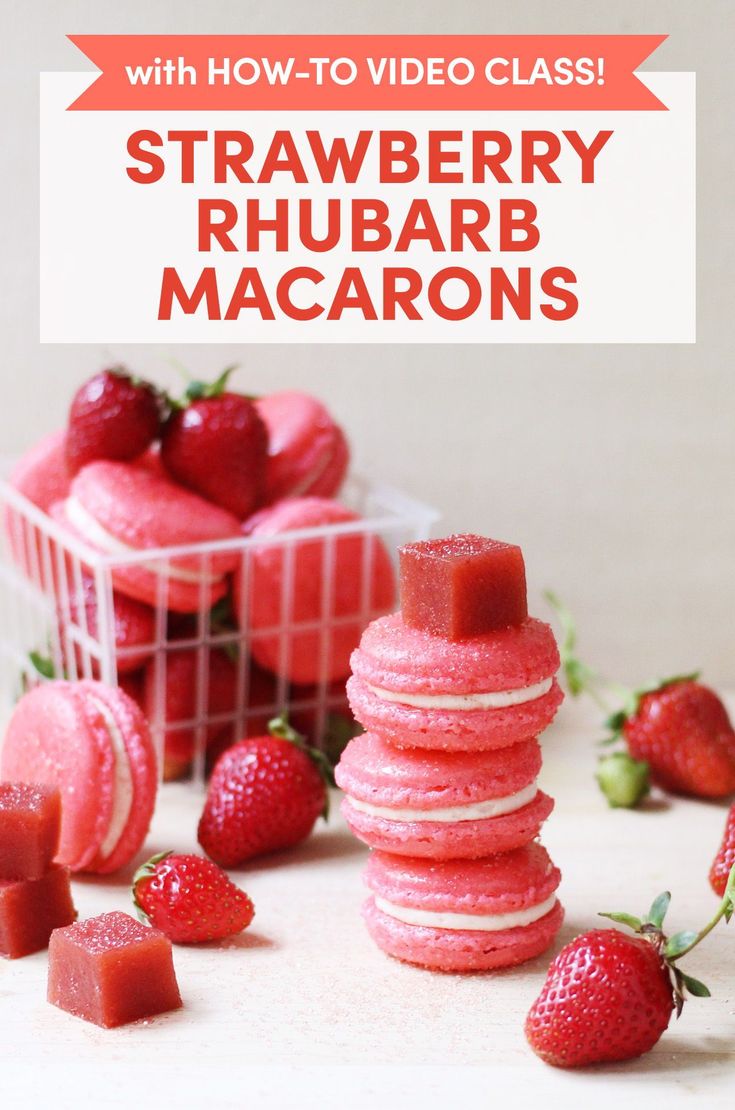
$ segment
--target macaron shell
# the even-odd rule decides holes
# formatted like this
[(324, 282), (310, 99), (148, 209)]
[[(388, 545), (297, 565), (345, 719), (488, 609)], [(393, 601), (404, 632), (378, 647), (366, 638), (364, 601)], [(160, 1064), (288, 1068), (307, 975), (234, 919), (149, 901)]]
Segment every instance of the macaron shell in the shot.
[(331, 453), (328, 462), (314, 481), (310, 483), (307, 491), (310, 496), (335, 497), (338, 493), (342, 485), (349, 467), (350, 457), (350, 451), (348, 442), (342, 430), (335, 426), (335, 435)]
[(553, 800), (540, 789), (530, 803), (511, 813), (485, 819), (451, 822), (393, 820), (364, 813), (351, 805), (349, 799), (343, 799), (341, 810), (353, 834), (373, 849), (411, 857), (421, 857), (438, 860), (473, 859), (522, 847), (538, 836), (542, 825), (553, 810)]
[(62, 816), (60, 842), (56, 861), (75, 871), (83, 870), (95, 856), (110, 824), (113, 802), (113, 753), (104, 719), (74, 683), (53, 681), (38, 686), (23, 696), (13, 712), (5, 735), (0, 762), (0, 773), (5, 781), (29, 781), (58, 787), (62, 797)]
[(10, 474), (9, 482), (14, 487), (36, 506), (47, 512), (55, 502), (67, 496), (71, 480), (67, 470), (65, 449), (66, 433), (64, 428), (43, 438), (21, 457)]
[[(89, 464), (81, 470), (72, 483), (71, 494), (94, 521), (120, 543), (138, 551), (240, 538), (240, 523), (233, 515), (146, 468), (128, 463), (102, 461)], [(239, 551), (232, 550), (211, 555), (178, 556), (171, 559), (171, 568), (195, 575), (205, 573), (215, 576), (212, 582), (184, 581), (172, 576), (163, 577), (142, 563), (113, 568), (112, 575), (116, 590), (156, 607), (162, 590), (164, 607), (177, 612), (195, 612), (203, 604), (208, 607), (224, 596), (226, 589), (225, 575), (234, 569), (239, 560)], [(68, 530), (94, 550), (104, 550), (69, 518), (69, 501), (53, 506), (52, 515)]]
[(561, 875), (541, 844), (533, 842), (510, 852), (474, 860), (435, 861), (428, 859), (400, 857), (381, 851), (372, 852), (363, 878), (373, 894), (397, 905), (438, 913), (484, 914), (503, 914), (527, 909), (547, 900), (559, 886)]
[[(244, 572), (235, 576), (235, 611), (238, 618), (244, 611), (252, 634), (251, 653), (260, 666), (277, 674), (284, 665), (291, 682), (307, 685), (321, 680), (334, 681), (349, 674), (350, 655), (358, 642), (364, 621), (363, 604), (366, 600), (368, 612), (385, 610), (394, 603), (396, 586), (392, 564), (382, 541), (367, 531), (353, 535), (341, 535), (327, 542), (326, 538), (295, 540), (288, 557), (288, 543), (258, 547), (249, 554), (247, 576), (247, 598), (242, 597)], [(320, 498), (304, 498), (277, 502), (269, 512), (260, 513), (257, 525), (249, 531), (252, 538), (274, 536), (298, 530), (359, 521), (359, 517), (340, 503)], [(295, 629), (284, 638), (276, 634), (260, 636), (258, 630), (316, 621), (322, 628), (302, 631)], [(293, 563), (293, 589), (288, 592), (288, 609), (283, 581), (291, 559)], [(325, 570), (330, 566), (328, 543), (332, 543), (331, 578), (328, 596)], [(363, 591), (366, 563), (370, 569), (370, 579)], [(323, 619), (325, 599), (328, 603), (328, 615)], [(355, 621), (344, 620), (354, 614)], [(341, 619), (333, 624), (330, 617)]]
[(335, 773), (337, 783), (348, 795), (370, 805), (418, 809), (460, 806), (514, 794), (525, 788), (537, 778), (542, 766), (541, 748), (535, 739), (526, 740), (512, 746), (483, 752), (451, 752), (413, 748), (400, 749), (385, 742), (378, 734), (368, 732), (354, 738), (343, 752)]
[(369, 898), (363, 908), (363, 916), (370, 934), (377, 945), (390, 956), (431, 970), (453, 972), (486, 971), (517, 965), (539, 956), (551, 946), (563, 922), (563, 910), (559, 902), (542, 918), (528, 925), (496, 932), (439, 929), (405, 924), (378, 909), (373, 898)]
[(366, 730), (379, 733), (384, 739), (399, 747), (414, 747), (450, 751), (481, 751), (504, 747), (538, 735), (553, 721), (564, 695), (555, 679), (548, 693), (530, 701), (502, 709), (477, 710), (421, 709), (383, 700), (374, 694), (360, 677), (354, 675), (347, 681), (347, 693), (353, 713)]
[(297, 391), (279, 391), (260, 398), (254, 403), (268, 430), (269, 453), (267, 462), (265, 500), (271, 502), (287, 497), (298, 497), (310, 494), (328, 497), (333, 496), (340, 486), (349, 461), (349, 452), (345, 438), (326, 408), (316, 397)]
[[(206, 584), (182, 582), (171, 578), (166, 579), (137, 563), (114, 567), (111, 572), (113, 584), (117, 593), (153, 608), (159, 604), (170, 612), (187, 614), (199, 611), (200, 607), (210, 608), (227, 593), (227, 584), (225, 579)], [(86, 537), (71, 524), (66, 513), (65, 502), (59, 502), (52, 507), (50, 514), (63, 529), (90, 548), (96, 550)], [(67, 584), (75, 580), (73, 560), (65, 556)], [(92, 566), (82, 563), (82, 574), (92, 574)], [(57, 595), (61, 592), (54, 573), (54, 591)]]
[(537, 684), (555, 675), (560, 663), (558, 649), (550, 626), (531, 617), (522, 624), (463, 641), (451, 641), (405, 625), (399, 612), (373, 621), (363, 634), (360, 644), (351, 661), (353, 673), (369, 685), (395, 692), (435, 696), (443, 694), (471, 694), (520, 690)]
[(101, 874), (113, 873), (131, 861), (142, 846), (148, 831), (155, 806), (158, 778), (156, 756), (147, 721), (137, 704), (121, 690), (96, 681), (85, 681), (77, 684), (82, 693), (91, 696), (104, 704), (114, 719), (124, 740), (133, 789), (133, 795), (128, 819), (116, 845), (103, 857), (99, 852), (84, 869)]
[[(138, 550), (207, 542), (240, 537), (240, 522), (229, 512), (146, 468), (123, 462), (99, 461), (84, 467), (72, 482), (71, 494), (102, 527), (122, 542)], [(211, 573), (227, 573), (233, 569), (239, 559), (236, 551), (212, 556)], [(174, 560), (174, 565), (199, 570), (196, 560), (182, 558)]]

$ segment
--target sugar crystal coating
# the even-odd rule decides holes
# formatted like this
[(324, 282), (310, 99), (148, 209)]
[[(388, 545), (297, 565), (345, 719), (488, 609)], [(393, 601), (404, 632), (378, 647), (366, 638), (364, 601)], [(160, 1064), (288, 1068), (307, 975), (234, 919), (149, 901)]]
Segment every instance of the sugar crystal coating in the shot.
[(181, 1000), (173, 966), (171, 941), (159, 931), (141, 924), (127, 914), (113, 911), (53, 932), (49, 948), (48, 1000), (63, 1010), (101, 1026), (110, 1028), (181, 1007)]
[(0, 955), (9, 958), (21, 957), (46, 948), (53, 930), (69, 925), (77, 918), (72, 898), (68, 869), (52, 865), (41, 878), (10, 882), (0, 882)]
[(0, 786), (0, 880), (39, 879), (47, 872), (58, 849), (61, 814), (60, 792), (54, 787), (16, 782), (2, 782)]
[(522, 623), (528, 615), (526, 592), (525, 565), (520, 547), (472, 534), (465, 534), (407, 545), (400, 549), (400, 577), (403, 620), (408, 625), (451, 640), (461, 640)]

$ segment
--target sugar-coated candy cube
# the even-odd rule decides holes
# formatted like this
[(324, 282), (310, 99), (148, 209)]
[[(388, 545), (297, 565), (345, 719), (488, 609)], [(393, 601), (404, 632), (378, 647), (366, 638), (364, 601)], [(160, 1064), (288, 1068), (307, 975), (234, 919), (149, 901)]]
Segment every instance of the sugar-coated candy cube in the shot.
[(0, 786), (0, 880), (40, 879), (48, 870), (58, 849), (61, 812), (60, 794), (57, 788), (25, 783), (3, 782)]
[(68, 869), (53, 864), (42, 878), (0, 882), (0, 955), (12, 959), (25, 956), (47, 947), (53, 931), (59, 927), (71, 925), (77, 917), (72, 898)]
[(410, 544), (400, 549), (400, 576), (402, 613), (405, 624), (451, 640), (467, 639), (524, 622), (527, 616), (526, 582), (524, 561), (520, 547), (476, 535), (467, 534)]
[(171, 941), (156, 929), (142, 925), (128, 914), (114, 911), (80, 921), (71, 927), (54, 931), (49, 947), (48, 1001), (74, 1015), (104, 1027), (114, 1027), (181, 1007), (181, 999), (174, 971)]

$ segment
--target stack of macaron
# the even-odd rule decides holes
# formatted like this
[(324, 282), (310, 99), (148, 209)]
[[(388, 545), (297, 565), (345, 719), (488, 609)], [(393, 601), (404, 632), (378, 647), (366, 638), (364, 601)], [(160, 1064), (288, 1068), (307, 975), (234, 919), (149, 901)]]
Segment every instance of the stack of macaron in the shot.
[(365, 876), (370, 895), (362, 911), (370, 934), (382, 950), (404, 961), (444, 971), (488, 970), (520, 963), (547, 950), (560, 928), (564, 912), (556, 896), (560, 873), (536, 838), (554, 803), (537, 785), (542, 758), (537, 736), (550, 724), (563, 697), (555, 678), (560, 659), (550, 626), (527, 616), (525, 566), (520, 548), (471, 534), (409, 545), (400, 550), (402, 611), (370, 623), (353, 655), (347, 690), (353, 712), (366, 731), (347, 745), (335, 774), (345, 796), (341, 809), (352, 831), (372, 849)]
[[(299, 391), (279, 391), (256, 399), (228, 388), (228, 372), (212, 383), (193, 382), (176, 401), (118, 367), (96, 374), (81, 386), (73, 399), (66, 428), (38, 444), (17, 464), (10, 483), (80, 546), (56, 548), (20, 515), (9, 512), (6, 522), (14, 558), (55, 602), (59, 628), (51, 640), (59, 646), (56, 671), (99, 678), (98, 657), (84, 648), (114, 638), (117, 672), (126, 690), (147, 709), (156, 735), (167, 740), (166, 776), (175, 777), (190, 767), (196, 730), (205, 714), (207, 741), (221, 745), (225, 731), (234, 741), (233, 721), (259, 724), (261, 713), (250, 714), (249, 690), (272, 689), (271, 715), (292, 700), (305, 705), (348, 677), (349, 659), (369, 615), (393, 608), (396, 586), (392, 563), (381, 541), (359, 526), (359, 516), (336, 499), (349, 465), (349, 448), (344, 433), (320, 400)], [(114, 612), (110, 627), (99, 620), (99, 580), (76, 552), (90, 550), (118, 560), (110, 569)], [(233, 647), (248, 651), (245, 672), (208, 644), (212, 636), (229, 637)], [(288, 540), (289, 532), (329, 528), (335, 533), (328, 539)], [(186, 690), (180, 691), (177, 676), (189, 674)], [(218, 606), (217, 626), (208, 613)], [(243, 537), (264, 541), (245, 546)]]

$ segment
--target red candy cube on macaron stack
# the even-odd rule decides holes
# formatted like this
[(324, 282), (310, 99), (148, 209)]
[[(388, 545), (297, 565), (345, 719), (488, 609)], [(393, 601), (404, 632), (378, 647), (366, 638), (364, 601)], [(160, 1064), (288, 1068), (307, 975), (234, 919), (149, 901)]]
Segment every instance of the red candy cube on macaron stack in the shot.
[(405, 546), (400, 552), (402, 611), (371, 622), (353, 656), (348, 692), (354, 714), (367, 731), (347, 746), (335, 775), (346, 795), (342, 810), (353, 832), (373, 849), (365, 876), (371, 895), (362, 911), (373, 939), (388, 954), (408, 962), (445, 971), (487, 970), (517, 964), (540, 954), (552, 944), (564, 915), (555, 893), (562, 876), (536, 838), (554, 803), (536, 784), (542, 761), (537, 737), (551, 722), (563, 697), (555, 678), (560, 659), (550, 626), (527, 616), (525, 569), (520, 547), (476, 536), (462, 535)]
[(71, 924), (76, 918), (71, 892), (68, 869), (53, 863), (59, 844), (61, 810), (59, 790), (52, 788), (22, 783), (2, 782), (0, 786), (0, 955), (10, 959), (25, 956), (45, 948), (54, 929)]

